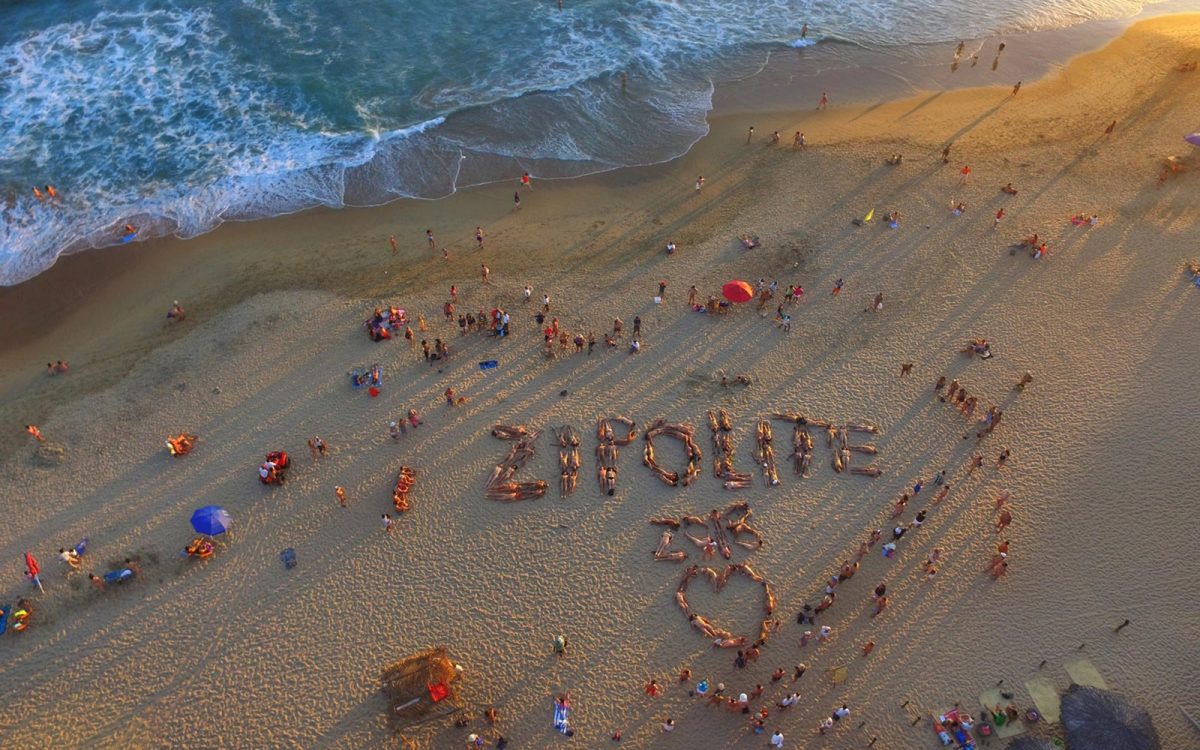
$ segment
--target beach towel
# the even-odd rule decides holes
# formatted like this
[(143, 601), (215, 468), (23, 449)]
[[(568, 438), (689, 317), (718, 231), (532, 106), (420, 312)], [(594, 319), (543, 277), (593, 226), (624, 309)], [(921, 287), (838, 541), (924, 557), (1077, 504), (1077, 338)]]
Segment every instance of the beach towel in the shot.
[(1058, 723), (1060, 719), (1060, 697), (1052, 682), (1044, 676), (1037, 676), (1024, 683), (1039, 712), (1044, 720), (1049, 723)]
[(11, 606), (7, 604), (0, 606), (0, 635), (2, 635), (6, 632), (8, 623), (8, 617), (11, 611)]
[(1065, 662), (1064, 667), (1074, 684), (1099, 688), (1105, 690), (1109, 689), (1107, 684), (1094, 665), (1084, 656), (1077, 656)]
[(478, 363), (479, 369), (482, 371), (486, 371), (492, 369), (498, 368), (498, 360), (488, 360), (486, 361), (482, 361)]
[(296, 551), (290, 547), (283, 550), (280, 554), (280, 558), (286, 569), (290, 569), (295, 567), (297, 563)]
[(998, 737), (1005, 739), (1022, 734), (1025, 730), (1024, 723), (1019, 719), (1008, 721), (1006, 717), (996, 718), (993, 713), (993, 709), (997, 706), (1003, 707), (1008, 705), (1011, 701), (1003, 697), (1001, 688), (995, 687), (986, 691), (979, 696), (979, 701), (985, 712), (986, 716), (992, 717), (995, 733)]
[(109, 572), (103, 575), (103, 579), (106, 584), (112, 584), (121, 583), (128, 580), (134, 576), (133, 570), (127, 568), (123, 568), (118, 570)]
[(570, 736), (573, 732), (569, 728), (569, 714), (570, 708), (556, 700), (555, 705), (553, 719), (553, 724), (556, 730), (563, 734)]

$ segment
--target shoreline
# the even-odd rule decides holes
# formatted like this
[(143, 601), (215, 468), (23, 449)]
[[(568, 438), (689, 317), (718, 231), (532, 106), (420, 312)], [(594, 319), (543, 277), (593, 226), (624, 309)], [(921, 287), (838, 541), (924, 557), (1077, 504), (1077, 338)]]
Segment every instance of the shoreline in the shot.
[[(467, 665), (471, 706), (497, 705), (514, 748), (552, 744), (549, 695), (572, 688), (577, 741), (600, 745), (618, 727), (630, 747), (762, 744), (738, 719), (696, 704), (674, 680), (682, 666), (738, 689), (769, 682), (771, 669), (807, 663), (802, 705), (771, 717), (795, 745), (844, 700), (884, 747), (933, 747), (934, 735), (897, 707), (908, 700), (924, 714), (974, 699), (1001, 678), (1027, 703), (1026, 683), (1040, 676), (1061, 692), (1079, 645), (1113, 687), (1149, 708), (1165, 741), (1191, 737), (1174, 706), (1191, 683), (1184, 654), (1196, 638), (1174, 571), (1187, 570), (1187, 545), (1162, 544), (1194, 521), (1187, 462), (1145, 435), (1167, 436), (1190, 456), (1198, 439), (1176, 399), (1200, 386), (1200, 361), (1188, 342), (1195, 293), (1181, 271), (1196, 238), (1195, 173), (1156, 186), (1158, 166), (1200, 109), (1176, 63), (1200, 58), (1200, 14), (1151, 20), (1011, 96), (1006, 84), (827, 110), (715, 115), (710, 134), (675, 162), (535, 186), (515, 213), (509, 184), (469, 190), (447, 201), (397, 203), (365, 211), (314, 212), (255, 222), (119, 257), (96, 250), (19, 294), (1, 294), (3, 419), (12, 426), (34, 421), (65, 454), (51, 467), (24, 433), (0, 441), (13, 526), (0, 548), (5, 602), (22, 593), (19, 562), (25, 548), (56, 569), (51, 549), (90, 535), (89, 566), (139, 554), (148, 575), (131, 590), (96, 591), (51, 569), (33, 626), (22, 637), (0, 691), (12, 709), (14, 742), (200, 745), (239, 744), (359, 747), (395, 741), (379, 707), (377, 670), (400, 655), (443, 642)], [(767, 540), (752, 558), (776, 588), (783, 624), (758, 665), (741, 672), (692, 630), (670, 600), (681, 569), (653, 559), (652, 515), (697, 513), (745, 498)], [(587, 455), (576, 496), (508, 504), (484, 500), (483, 483), (509, 446), (488, 434), (491, 424), (521, 422), (547, 430), (522, 478), (556, 477), (555, 426), (572, 423), (590, 454), (596, 416), (625, 413), (643, 424), (659, 417), (695, 424), (706, 467), (694, 488), (667, 487), (641, 466), (636, 445), (623, 452), (617, 496), (601, 495)], [(784, 459), (792, 436), (775, 426), (782, 484), (727, 494), (711, 473), (705, 410), (719, 406), (733, 413), (738, 466), (751, 471), (755, 418), (792, 409), (840, 421), (878, 421), (879, 480), (835, 475), (822, 439), (814, 478), (798, 479)], [(833, 640), (800, 649), (794, 616), (873, 528), (887, 528), (894, 496), (945, 467), (956, 490), (890, 560), (871, 550), (827, 617)], [(707, 294), (732, 277), (804, 284), (807, 292), (786, 335), (750, 305), (721, 317), (694, 314), (682, 301), (690, 284)], [(604, 332), (615, 317), (644, 319), (644, 349), (546, 357), (522, 287), (553, 296), (553, 313), (569, 330)], [(435, 368), (402, 340), (371, 343), (359, 325), (374, 305), (391, 302), (423, 315), (456, 352)], [(194, 506), (226, 504), (239, 526), (214, 559), (197, 565), (178, 559)], [(1007, 414), (995, 437), (965, 441), (974, 424), (934, 398), (931, 385), (943, 373)], [(512, 337), (460, 336), (440, 311), (452, 283), (465, 309), (505, 306), (514, 317)], [(746, 630), (759, 619), (760, 592), (732, 585), (725, 601), (694, 585), (692, 605)], [(998, 583), (984, 573), (996, 540), (994, 497), (1011, 491), (1013, 570)], [(419, 468), (413, 503), (394, 539), (379, 529), (399, 464)], [(292, 450), (297, 464), (286, 487), (262, 488), (253, 476), (263, 451)], [(348, 388), (347, 369), (380, 361), (386, 382), (378, 399)], [(1031, 229), (1050, 237), (1051, 255), (1041, 262), (1007, 248)], [(422, 747), (454, 747), (466, 732), (433, 723), (415, 734)], [(161, 439), (181, 429), (201, 434), (194, 455), (166, 458)], [(812, 147), (799, 152), (764, 143), (771, 129), (804, 128)], [(397, 442), (387, 436), (387, 420), (414, 407), (426, 423)], [(955, 353), (975, 335), (992, 340), (997, 357), (982, 363)], [(851, 225), (870, 210), (903, 212), (901, 227)], [(884, 580), (894, 601), (885, 615), (870, 618), (870, 590)], [(751, 375), (750, 388), (722, 389), (711, 378), (717, 370)], [(332, 456), (311, 462), (302, 446), (315, 433), (330, 441)], [(947, 552), (938, 578), (927, 580), (921, 562), (935, 545)], [(425, 248), (424, 228), (452, 246), (450, 264)], [(162, 315), (175, 297), (189, 309), (188, 320), (168, 326)], [(571, 638), (570, 654), (558, 661), (548, 645), (559, 631)], [(649, 676), (670, 689), (655, 702), (639, 691)], [(40, 365), (66, 357), (73, 371), (47, 378)], [(1097, 228), (1072, 227), (1067, 216), (1099, 212)], [(667, 440), (659, 460), (674, 468), (685, 456)], [(301, 566), (287, 573), (276, 556), (292, 546)], [(1153, 543), (1163, 548), (1161, 562), (1128, 552)], [(976, 449), (989, 460), (978, 474), (963, 469)], [(761, 234), (762, 248), (742, 251), (740, 233)], [(830, 744), (868, 741), (843, 726)], [(1036, 374), (1025, 394), (1011, 387), (1025, 369)], [(447, 386), (469, 399), (459, 408), (444, 405)], [(657, 727), (668, 714), (680, 724), (668, 740)], [(955, 141), (950, 166), (936, 157), (946, 139)], [(876, 292), (887, 297), (883, 312), (864, 311)], [(849, 665), (845, 684), (824, 676), (836, 666)], [(992, 465), (1001, 448), (1012, 448), (1012, 466)], [(335, 484), (350, 493), (349, 508), (332, 500)], [(958, 165), (966, 162), (976, 178), (959, 186)], [(480, 285), (479, 264), (489, 264), (494, 287)], [(476, 224), (488, 233), (483, 251), (473, 248)], [(653, 303), (659, 279), (669, 283), (663, 305)]]
[[(0, 318), (10, 322), (0, 333), (0, 348), (24, 348), (48, 333), (38, 300), (57, 299), (66, 292), (72, 306), (107, 290), (107, 300), (135, 297), (132, 287), (120, 283), (132, 273), (183, 284), (154, 305), (164, 307), (167, 296), (211, 299), (215, 288), (229, 287), (214, 294), (224, 300), (242, 300), (257, 287), (263, 291), (307, 285), (303, 274), (289, 273), (287, 254), (233, 248), (233, 244), (268, 244), (277, 231), (305, 237), (311, 230), (328, 231), (319, 224), (345, 219), (350, 227), (375, 226), (416, 213), (418, 225), (456, 213), (456, 199), (471, 210), (482, 202), (464, 197), (502, 189), (503, 181), (459, 188), (454, 194), (433, 200), (400, 198), (380, 205), (334, 209), (316, 207), (278, 216), (226, 223), (187, 241), (169, 235), (131, 244), (92, 249), (61, 256), (51, 268), (22, 283), (0, 288)], [(577, 177), (547, 179), (557, 187), (569, 182), (604, 181), (613, 173), (632, 172), (639, 183), (651, 170), (664, 170), (684, 159), (724, 123), (751, 116), (802, 115), (823, 87), (851, 92), (845, 101), (835, 101), (835, 105), (875, 106), (933, 91), (928, 87), (940, 85), (939, 93), (980, 86), (979, 80), (967, 84), (968, 76), (947, 73), (947, 64), (934, 62), (929, 54), (914, 54), (894, 65), (891, 51), (856, 49), (851, 52), (871, 61), (860, 66), (807, 69), (811, 50), (768, 52), (762, 68), (748, 79), (718, 84), (708, 118), (709, 132), (682, 154), (653, 164), (616, 168)], [(1033, 55), (1032, 67), (1023, 62), (1014, 72), (1034, 73), (1039, 81), (1076, 57), (1111, 42), (1126, 28), (1144, 18), (1184, 15), (1167, 4), (1148, 6), (1134, 18), (1087, 21), (1076, 26), (1011, 35), (1009, 54), (997, 76), (1008, 76), (1018, 54), (1040, 49), (1037, 40), (1049, 40), (1057, 53), (1049, 56)], [(235, 284), (228, 281), (240, 266), (259, 268), (261, 263), (273, 264), (287, 280)], [(178, 279), (180, 263), (198, 266), (202, 281)], [(886, 86), (864, 84), (863, 72), (881, 72), (888, 67)], [(469, 223), (457, 222), (455, 237), (470, 233)], [(792, 85), (797, 74), (810, 80), (800, 87)], [(11, 380), (10, 374), (0, 370), (0, 382)], [(319, 288), (329, 282), (319, 278), (312, 286)], [(12, 389), (2, 389), (0, 397), (10, 396)], [(969, 44), (983, 46), (986, 40), (976, 39)], [(220, 272), (212, 272), (204, 266), (220, 266)], [(896, 79), (907, 89), (895, 91)], [(223, 255), (220, 261), (210, 256), (214, 251)], [(165, 262), (160, 254), (177, 258)], [(408, 243), (419, 251), (422, 244)]]
[[(803, 49), (765, 49), (759, 70), (746, 78), (715, 81), (711, 107), (705, 119), (710, 129), (713, 121), (740, 114), (805, 111), (825, 87), (836, 92), (836, 104), (882, 103), (932, 90), (947, 91), (987, 84), (986, 72), (982, 78), (969, 68), (970, 52), (1006, 39), (1011, 50), (998, 73), (992, 73), (992, 78), (1039, 80), (1077, 55), (1102, 46), (1138, 20), (1185, 12), (1172, 9), (1179, 1), (1146, 6), (1139, 14), (1128, 18), (1087, 20), (1072, 26), (969, 39), (959, 76), (948, 73), (944, 59), (952, 48), (950, 44), (881, 48), (868, 48), (841, 42)], [(454, 193), (433, 199), (398, 197), (383, 203), (330, 208), (315, 206), (274, 216), (228, 220), (187, 240), (169, 234), (130, 244), (76, 250), (59, 256), (51, 267), (37, 275), (41, 276), (75, 256), (107, 250), (110, 257), (147, 245), (159, 247), (162, 242), (191, 242), (228, 226), (287, 219), (302, 214), (370, 210), (408, 201), (443, 201), (465, 191), (484, 189), (509, 181), (504, 179), (457, 187)], [(693, 142), (683, 153), (646, 164), (614, 167), (578, 176), (541, 178), (550, 182), (585, 179), (616, 170), (652, 168), (683, 158), (697, 143)], [(18, 284), (0, 288), (0, 305), (7, 289), (16, 289), (34, 280), (37, 276)]]

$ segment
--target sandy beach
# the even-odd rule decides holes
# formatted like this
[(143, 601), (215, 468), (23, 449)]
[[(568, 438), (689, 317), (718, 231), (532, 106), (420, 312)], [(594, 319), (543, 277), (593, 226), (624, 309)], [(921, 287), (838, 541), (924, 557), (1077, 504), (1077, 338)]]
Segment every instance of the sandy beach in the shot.
[[(12, 744), (31, 747), (386, 747), (461, 748), (472, 731), (512, 747), (762, 747), (777, 729), (792, 747), (936, 748), (928, 717), (958, 704), (978, 714), (979, 695), (1001, 683), (1023, 709), (1034, 705), (1025, 683), (1039, 678), (1064, 692), (1083, 656), (1112, 688), (1150, 710), (1165, 748), (1195, 747), (1200, 740), (1179, 709), (1197, 713), (1199, 631), (1188, 591), (1198, 509), (1193, 463), (1200, 441), (1187, 399), (1200, 385), (1194, 323), (1199, 294), (1184, 269), (1200, 252), (1200, 162), (1182, 137), (1200, 124), (1200, 73), (1175, 69), (1200, 57), (1200, 14), (1145, 20), (1102, 49), (1075, 58), (1043, 80), (923, 94), (895, 102), (804, 109), (714, 116), (710, 134), (680, 160), (574, 180), (535, 182), (514, 211), (515, 180), (446, 198), (229, 225), (192, 241), (162, 240), (72, 256), (25, 284), (0, 290), (0, 456), (7, 530), (0, 538), (0, 604), (28, 596), (34, 609), (26, 632), (0, 636), (0, 729)], [(702, 515), (745, 500), (765, 544), (733, 553), (771, 582), (780, 626), (746, 669), (691, 627), (673, 597), (686, 565), (710, 563), (679, 533), (685, 563), (653, 560), (661, 516)], [(596, 480), (596, 420), (615, 416), (691, 424), (705, 460), (693, 484), (670, 488), (642, 465), (642, 438), (621, 450), (616, 493), (603, 495)], [(446, 645), (463, 668), (464, 728), (444, 719), (397, 730), (378, 682), (385, 664), (432, 645)], [(776, 411), (880, 426), (881, 435), (849, 434), (878, 448), (850, 465), (882, 467), (880, 478), (837, 473), (819, 428), (810, 479), (792, 471), (790, 424), (773, 421), (780, 485), (767, 487), (753, 461), (756, 422)], [(498, 422), (541, 429), (533, 458), (515, 480), (547, 480), (547, 496), (508, 504), (485, 499), (485, 482), (512, 445), (489, 434)], [(718, 595), (697, 581), (687, 591), (692, 610), (752, 640), (763, 618), (761, 588), (736, 578)], [(829, 641), (797, 645), (807, 626), (795, 619), (876, 528), (885, 532), (816, 623), (833, 628)], [(234, 524), (208, 561), (181, 558), (193, 509), (212, 502), (229, 510)], [(779, 284), (771, 302), (735, 305), (725, 316), (696, 313), (685, 301), (693, 284), (702, 302), (732, 279)], [(707, 410), (731, 414), (736, 470), (753, 474), (750, 488), (728, 491), (714, 475)], [(753, 734), (746, 718), (688, 695), (702, 677), (736, 695), (764, 684), (765, 734)], [(361, 323), (387, 304), (428, 321), (415, 340), (370, 341)], [(503, 308), (511, 315), (510, 336), (467, 333), (441, 313), (454, 284), (460, 312)], [(537, 314), (543, 293), (564, 330), (597, 337), (594, 353), (545, 352)], [(582, 439), (578, 490), (562, 499), (554, 429), (571, 424)], [(389, 536), (381, 525), (400, 466), (416, 469), (410, 507)], [(936, 396), (933, 384), (944, 374), (980, 400), (971, 420)], [(282, 487), (256, 481), (265, 452), (284, 449), (295, 461)], [(136, 557), (141, 575), (98, 592), (85, 575), (116, 569)], [(384, 374), (378, 398), (351, 387), (347, 372), (379, 362)], [(552, 728), (553, 696), (570, 690), (572, 738)], [(785, 333), (773, 318), (788, 283), (804, 287)], [(687, 458), (676, 440), (656, 439), (659, 464), (682, 473)], [(88, 537), (82, 571), (67, 575), (56, 551)], [(163, 440), (183, 430), (200, 436), (192, 453), (172, 459)], [(879, 547), (924, 508), (928, 515), (885, 559)], [(26, 550), (42, 563), (43, 594), (21, 577)], [(394, 441), (387, 426), (412, 408), (424, 422)], [(1010, 540), (1007, 575), (987, 574), (996, 543)], [(853, 713), (822, 737), (817, 723), (844, 702)], [(428, 364), (420, 340), (447, 342), (450, 358)], [(975, 439), (991, 405), (1004, 412), (994, 433)], [(1016, 245), (1035, 232), (1048, 246), (1041, 260)], [(893, 520), (893, 502), (921, 479), (927, 484)], [(990, 360), (959, 353), (975, 337), (990, 342)], [(934, 506), (932, 477), (944, 469), (951, 493)], [(885, 582), (890, 606), (873, 617), (872, 590)], [(305, 441), (319, 434), (331, 454), (313, 461)], [(611, 351), (602, 342), (618, 316), (625, 335)], [(1159, 180), (1168, 155), (1193, 166)], [(748, 376), (750, 386), (721, 387), (717, 373)], [(1013, 525), (994, 533), (1001, 493)], [(641, 319), (640, 353), (627, 353), (635, 316)], [(189, 311), (177, 324), (163, 318), (174, 299)], [(1038, 723), (1028, 733), (1061, 737), (1061, 728)], [(45, 364), (63, 359), (71, 371), (49, 377)], [(929, 578), (925, 557), (937, 547), (943, 557)], [(784, 711), (775, 704), (795, 689), (802, 700)], [(652, 699), (642, 689), (652, 677), (666, 690)], [(552, 653), (556, 634), (570, 640), (565, 656)], [(761, 247), (743, 250), (742, 233), (761, 237)], [(295, 549), (297, 567), (281, 565), (282, 549)], [(490, 705), (500, 714), (493, 728), (480, 715)], [(447, 407), (447, 387), (466, 401)]]

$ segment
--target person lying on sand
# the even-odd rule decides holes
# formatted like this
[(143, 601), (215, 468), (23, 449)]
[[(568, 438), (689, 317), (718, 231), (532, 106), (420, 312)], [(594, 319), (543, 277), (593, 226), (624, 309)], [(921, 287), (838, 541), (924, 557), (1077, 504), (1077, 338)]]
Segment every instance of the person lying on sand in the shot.
[(184, 433), (180, 434), (166, 439), (166, 444), (171, 455), (176, 456), (184, 455), (190, 452), (193, 448), (197, 436)]

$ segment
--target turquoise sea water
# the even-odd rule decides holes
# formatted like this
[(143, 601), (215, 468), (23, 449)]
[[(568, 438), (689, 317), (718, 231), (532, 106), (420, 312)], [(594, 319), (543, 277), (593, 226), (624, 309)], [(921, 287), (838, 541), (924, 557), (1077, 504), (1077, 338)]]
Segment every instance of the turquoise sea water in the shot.
[[(0, 285), (13, 285), (47, 269), (60, 254), (119, 243), (129, 222), (139, 229), (135, 241), (171, 233), (190, 238), (229, 220), (247, 220), (321, 206), (373, 205), (402, 197), (438, 198), (470, 185), (531, 173), (539, 177), (571, 176), (677, 157), (704, 134), (714, 85), (752, 73), (771, 51), (811, 44), (877, 49), (940, 43), (1134, 15), (1141, 0), (758, 0), (565, 0), (560, 11), (555, 0), (362, 0), (358, 2), (45, 0), (0, 4)], [(50, 184), (60, 192), (58, 202), (38, 202), (31, 188)], [(618, 83), (623, 72), (630, 80), (628, 93)], [(805, 22), (809, 39), (798, 41)]]

